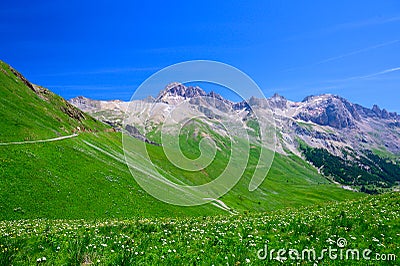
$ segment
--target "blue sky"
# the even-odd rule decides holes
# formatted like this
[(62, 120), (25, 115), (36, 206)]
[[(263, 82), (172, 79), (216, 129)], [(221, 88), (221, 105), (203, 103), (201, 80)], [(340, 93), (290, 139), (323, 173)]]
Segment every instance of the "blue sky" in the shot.
[(42, 85), (67, 98), (81, 95), (98, 99), (129, 99), (134, 91), (147, 77), (166, 66), (188, 60), (203, 59), (220, 61), (235, 66), (250, 76), (262, 89), (267, 97), (276, 92), (292, 100), (302, 100), (306, 95), (328, 93), (338, 94), (368, 107), (377, 104), (391, 111), (400, 112), (400, 1), (241, 1), (214, 1), (23, 1), (3, 1), (0, 10), (0, 59), (15, 67), (34, 83)]

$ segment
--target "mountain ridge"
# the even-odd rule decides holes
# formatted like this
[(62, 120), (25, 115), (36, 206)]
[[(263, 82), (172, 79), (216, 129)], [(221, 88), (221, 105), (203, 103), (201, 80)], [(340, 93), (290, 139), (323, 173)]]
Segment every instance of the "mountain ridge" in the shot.
[[(268, 100), (272, 106), (277, 107), (282, 109), (286, 103), (305, 103), (310, 102), (315, 99), (328, 98), (332, 103), (332, 98), (343, 102), (348, 108), (352, 108), (351, 112), (358, 120), (360, 115), (366, 117), (375, 117), (385, 119), (391, 119), (400, 120), (400, 115), (394, 111), (392, 112), (388, 111), (384, 108), (382, 109), (376, 104), (369, 108), (357, 103), (353, 103), (340, 95), (327, 93), (307, 96), (302, 101), (292, 101), (277, 93), (274, 93), (271, 97), (263, 99), (252, 97), (246, 100), (235, 102), (225, 98), (213, 90), (208, 93), (199, 86), (186, 86), (178, 82), (172, 82), (165, 87), (165, 88), (161, 90), (156, 98), (149, 96), (151, 100), (149, 101), (157, 101), (169, 103), (167, 98), (176, 97), (181, 97), (184, 99), (199, 97), (209, 97), (228, 102), (236, 106), (244, 106), (248, 101), (252, 105), (262, 105), (262, 100)], [(106, 100), (98, 100), (80, 95), (69, 99), (68, 102), (79, 105), (79, 100), (83, 100), (87, 102), (117, 102), (125, 103), (130, 102), (118, 99)], [(273, 102), (277, 103), (274, 106)]]

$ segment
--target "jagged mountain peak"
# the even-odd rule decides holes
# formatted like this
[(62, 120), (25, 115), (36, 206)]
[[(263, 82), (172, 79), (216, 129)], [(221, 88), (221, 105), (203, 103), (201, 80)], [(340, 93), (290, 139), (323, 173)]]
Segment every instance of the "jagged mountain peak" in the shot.
[(174, 82), (167, 85), (164, 90), (160, 92), (156, 99), (157, 102), (161, 102), (169, 104), (176, 104), (188, 99), (191, 100), (198, 101), (201, 99), (193, 99), (196, 98), (203, 97), (207, 97), (210, 99), (203, 99), (210, 104), (220, 106), (223, 102), (223, 105), (232, 106), (233, 104), (231, 101), (226, 99), (221, 95), (213, 91), (206, 93), (203, 89), (198, 86), (187, 86), (178, 82)]
[[(329, 94), (322, 94), (320, 95), (315, 95), (307, 96), (302, 102), (303, 106), (307, 109), (307, 112), (312, 111), (316, 112), (325, 108), (329, 108), (333, 110), (344, 111), (350, 113), (349, 119), (354, 119), (358, 121), (362, 118), (360, 117), (370, 118), (387, 119), (400, 120), (400, 116), (395, 112), (389, 112), (385, 109), (381, 109), (377, 104), (373, 105), (372, 109), (367, 108), (362, 106), (358, 104), (354, 104), (342, 97), (337, 95)], [(342, 128), (353, 125), (355, 124), (350, 122), (347, 126), (345, 122), (342, 126), (335, 126), (333, 127)], [(322, 125), (330, 125), (329, 123), (327, 124), (323, 123)]]
[(346, 99), (338, 95), (326, 93), (327, 94), (311, 95), (310, 95), (306, 97), (301, 101), (304, 103), (308, 102), (323, 101), (331, 101), (335, 100), (342, 101), (347, 101)]
[(277, 93), (274, 93), (273, 96), (272, 95), (270, 99), (287, 99), (285, 97)]
[(79, 96), (69, 99), (70, 102), (86, 102), (91, 100), (91, 99), (84, 96)]
[(156, 99), (156, 101), (158, 101), (168, 103), (175, 103), (180, 101), (183, 99), (192, 98), (202, 96), (206, 96), (207, 94), (204, 90), (197, 86), (185, 86), (184, 84), (177, 82), (172, 82), (165, 87), (165, 89), (160, 92)]
[(213, 91), (209, 92), (207, 95), (208, 97), (215, 98), (221, 100), (226, 100), (224, 97), (217, 93)]
[(400, 115), (399, 115), (395, 112), (389, 112), (385, 109), (381, 109), (377, 104), (373, 105), (372, 109), (367, 108), (357, 104), (355, 104), (355, 106), (357, 110), (362, 117), (371, 118), (385, 119), (385, 120), (389, 119), (391, 120), (400, 121)]
[(380, 109), (380, 108), (377, 104), (373, 105), (372, 110), (379, 118), (387, 119), (391, 116), (397, 116), (397, 113), (390, 113), (385, 109)]
[(354, 105), (345, 99), (339, 96), (330, 94), (323, 94), (316, 96), (315, 95), (306, 97), (302, 102), (302, 105), (296, 117), (304, 121), (311, 121), (320, 125), (333, 127), (339, 129), (351, 127), (356, 127), (356, 121), (360, 121), (360, 116), (355, 105)]
[(94, 100), (91, 99), (83, 96), (78, 96), (74, 98), (72, 98), (68, 101), (75, 106), (81, 109), (89, 108), (95, 108), (99, 106), (99, 105), (98, 101)]
[(280, 95), (277, 93), (276, 92), (273, 96), (268, 99), (269, 105), (273, 108), (285, 109), (287, 108), (287, 104), (288, 100), (284, 97)]

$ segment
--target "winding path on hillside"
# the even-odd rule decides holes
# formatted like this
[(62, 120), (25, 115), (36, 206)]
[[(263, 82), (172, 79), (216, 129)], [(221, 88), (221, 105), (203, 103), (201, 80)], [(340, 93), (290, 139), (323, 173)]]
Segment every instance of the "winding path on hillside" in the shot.
[(78, 136), (79, 135), (75, 133), (75, 134), (70, 135), (66, 136), (63, 136), (55, 138), (40, 140), (28, 141), (12, 142), (4, 143), (0, 143), (0, 146), (16, 145), (27, 144), (43, 143), (47, 142), (51, 142), (58, 141), (66, 139), (73, 138)]

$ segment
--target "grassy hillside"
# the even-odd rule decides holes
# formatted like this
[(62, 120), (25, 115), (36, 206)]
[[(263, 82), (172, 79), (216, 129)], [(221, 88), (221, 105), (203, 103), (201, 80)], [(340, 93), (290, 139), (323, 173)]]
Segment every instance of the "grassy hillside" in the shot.
[(36, 140), (53, 138), (65, 135), (69, 135), (76, 131), (100, 131), (104, 130), (108, 127), (92, 118), (71, 105), (61, 97), (44, 88), (32, 84), (28, 81), (18, 72), (0, 60), (0, 108), (2, 116), (0, 122), (0, 143), (19, 141)]
[[(399, 255), (400, 193), (393, 193), (339, 203), (320, 204), (308, 207), (283, 209), (278, 211), (257, 214), (204, 217), (134, 219), (124, 220), (111, 219), (89, 220), (40, 220), (6, 221), (0, 222), (0, 265), (7, 265), (127, 265), (283, 265), (277, 259), (279, 249), (285, 249), (287, 253), (280, 253), (286, 260), (282, 260), (287, 265), (398, 265)], [(352, 256), (348, 249), (359, 251), (359, 260)], [(362, 254), (367, 249), (370, 250), (365, 258)], [(289, 249), (299, 252), (289, 255)], [(335, 250), (330, 255), (325, 249)], [(266, 250), (267, 256), (263, 258)]]
[[(120, 133), (104, 132), (93, 133), (85, 132), (74, 138), (48, 143), (0, 146), (0, 174), (1, 178), (0, 189), (0, 213), (2, 219), (43, 218), (53, 218), (72, 219), (85, 218), (174, 216), (191, 215), (209, 215), (223, 213), (219, 209), (210, 205), (190, 208), (165, 204), (151, 197), (138, 186), (124, 162)], [(250, 176), (248, 172), (231, 192), (224, 196), (222, 200), (229, 206), (241, 212), (248, 211), (263, 211), (276, 209), (288, 206), (298, 206), (330, 200), (343, 200), (363, 196), (360, 194), (347, 191), (330, 184), (312, 168), (296, 157), (287, 157), (277, 155), (269, 175), (260, 188), (254, 192), (247, 191)], [(178, 171), (171, 168), (182, 180), (190, 181), (191, 172)], [(154, 155), (161, 156), (161, 147), (151, 146), (150, 152)], [(209, 177), (206, 171), (196, 175), (205, 180)], [(161, 157), (160, 162), (164, 162), (164, 167), (168, 172), (168, 167)], [(139, 145), (139, 140), (132, 140)], [(211, 173), (216, 170), (206, 169)], [(137, 161), (139, 167), (142, 162)]]
[(156, 201), (139, 187), (134, 180), (124, 162), (121, 144), (121, 137), (119, 133), (100, 132), (96, 133), (81, 133), (78, 137), (55, 142), (22, 145), (0, 146), (0, 173), (1, 177), (0, 190), (0, 213), (2, 219), (43, 218), (82, 218), (156, 216), (214, 214), (221, 212), (214, 207), (202, 207), (194, 209), (186, 208), (179, 208)]

